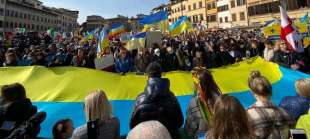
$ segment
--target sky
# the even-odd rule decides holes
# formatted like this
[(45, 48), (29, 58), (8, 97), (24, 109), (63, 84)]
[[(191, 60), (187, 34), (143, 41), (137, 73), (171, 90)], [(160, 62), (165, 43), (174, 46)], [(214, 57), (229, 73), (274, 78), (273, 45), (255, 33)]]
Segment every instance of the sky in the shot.
[(81, 23), (85, 22), (88, 15), (99, 15), (103, 17), (104, 18), (112, 18), (118, 16), (116, 15), (121, 15), (131, 17), (141, 13), (145, 14), (149, 14), (150, 10), (159, 5), (162, 3), (166, 3), (170, 0), (40, 0), (42, 1), (44, 5), (52, 7), (61, 8), (66, 8), (72, 10), (76, 10), (80, 11), (79, 16), (78, 22)]

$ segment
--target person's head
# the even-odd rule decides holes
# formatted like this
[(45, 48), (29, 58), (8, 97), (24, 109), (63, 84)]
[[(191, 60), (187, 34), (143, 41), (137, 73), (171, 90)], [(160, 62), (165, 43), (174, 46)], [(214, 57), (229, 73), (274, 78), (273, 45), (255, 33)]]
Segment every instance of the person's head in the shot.
[(91, 91), (90, 93), (85, 99), (85, 104), (84, 109), (86, 116), (86, 120), (89, 121), (99, 120), (100, 121), (106, 121), (112, 118), (112, 108), (105, 93), (101, 90)]
[(192, 75), (194, 83), (195, 90), (199, 92), (197, 93), (204, 94), (202, 95), (206, 100), (212, 98), (212, 94), (210, 93), (216, 93), (221, 94), (221, 91), (215, 81), (210, 71), (205, 68), (199, 67), (197, 67), (192, 70)]
[(195, 57), (198, 58), (202, 58), (202, 52), (200, 51), (196, 51), (195, 53)]
[(85, 53), (84, 55), (84, 49), (83, 48), (79, 48), (77, 52), (77, 56), (80, 57), (84, 57)]
[(139, 55), (143, 55), (145, 51), (145, 48), (138, 48), (138, 53)]
[(36, 55), (36, 59), (39, 60), (45, 59), (44, 58), (44, 54), (42, 52), (38, 52)]
[(251, 131), (251, 127), (249, 123), (249, 121), (246, 110), (243, 107), (237, 99), (232, 96), (224, 95), (220, 97), (219, 97), (216, 102), (214, 106), (213, 125), (212, 133), (213, 139), (223, 139), (227, 138), (234, 139), (239, 139), (251, 138), (252, 136)]
[(17, 55), (15, 53), (11, 52), (9, 54), (8, 52), (5, 56), (6, 63), (8, 63), (8, 64), (17, 62)]
[(284, 52), (288, 51), (288, 47), (287, 46), (285, 43), (286, 42), (281, 42), (280, 46), (280, 50)]
[(74, 129), (73, 126), (72, 120), (68, 119), (65, 119), (57, 121), (55, 125), (53, 127), (52, 131), (53, 135), (53, 139), (67, 139), (71, 137)]
[(168, 53), (169, 54), (173, 54), (174, 52), (173, 48), (171, 47), (167, 47), (166, 49)]
[(125, 48), (121, 48), (119, 53), (120, 57), (121, 58), (125, 58), (127, 55), (127, 50)]
[(13, 83), (15, 84), (11, 84), (2, 86), (1, 91), (1, 95), (5, 101), (11, 102), (12, 101), (24, 99), (26, 98), (26, 92), (24, 86), (19, 83)]
[(125, 139), (171, 139), (170, 133), (164, 125), (157, 121), (145, 121), (147, 122), (143, 122), (134, 127), (128, 134), (127, 138)]
[(273, 46), (271, 41), (267, 40), (264, 42), (264, 44), (267, 49), (273, 49)]
[(267, 78), (261, 75), (262, 74), (258, 71), (252, 71), (248, 80), (248, 83), (249, 87), (254, 94), (254, 96), (258, 96), (268, 98), (271, 96), (272, 96), (272, 88), (271, 84)]
[(254, 41), (254, 39), (251, 43), (251, 48), (256, 49), (258, 46), (257, 41)]
[(226, 50), (226, 45), (225, 44), (221, 44), (220, 47), (220, 52), (225, 52)]
[(155, 62), (151, 63), (150, 63), (147, 68), (146, 71), (147, 75), (148, 73), (149, 78), (161, 78), (162, 74), (162, 72), (161, 65), (159, 63)]
[(300, 79), (295, 82), (295, 87), (298, 94), (298, 95), (308, 97), (310, 97), (310, 78), (302, 78), (304, 79)]

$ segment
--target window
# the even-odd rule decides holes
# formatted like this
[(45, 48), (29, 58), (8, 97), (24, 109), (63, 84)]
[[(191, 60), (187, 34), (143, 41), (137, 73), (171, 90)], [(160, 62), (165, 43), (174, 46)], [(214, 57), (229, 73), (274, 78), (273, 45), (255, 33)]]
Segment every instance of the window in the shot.
[(28, 14), (28, 20), (31, 20), (31, 16), (32, 15)]
[(223, 23), (223, 20), (221, 16), (220, 19), (220, 23)]
[(8, 10), (7, 9), (5, 15), (8, 16), (10, 16), (10, 11)]
[(18, 12), (15, 12), (15, 18), (18, 18)]
[(194, 15), (193, 18), (193, 22), (195, 23), (199, 22), (198, 15)]
[(275, 13), (279, 12), (279, 11), (278, 5), (280, 5), (280, 2), (278, 1), (274, 1), (276, 2), (271, 2), (257, 5), (253, 6), (249, 6), (248, 8), (248, 12), (249, 16), (258, 15), (270, 13)]
[(200, 14), (200, 21), (203, 21), (204, 19), (204, 18), (203, 14)]
[(192, 22), (191, 17), (190, 15), (188, 18), (189, 22)]
[(0, 20), (0, 28), (4, 27), (3, 26), (3, 21)]
[(232, 21), (237, 21), (236, 13), (233, 13), (232, 16)]
[(9, 25), (7, 21), (4, 22), (4, 27), (7, 28), (9, 27)]
[(245, 19), (245, 13), (244, 12), (240, 12), (240, 21), (244, 21)]
[(219, 7), (218, 8), (218, 12), (221, 12), (229, 10), (228, 9), (228, 5), (224, 5)]
[(228, 21), (228, 17), (226, 15), (225, 20), (226, 24)]
[(13, 22), (10, 23), (10, 28), (13, 28)]
[(247, 0), (237, 0), (237, 6), (240, 6), (245, 5), (246, 1)]
[(216, 15), (211, 15), (207, 17), (207, 21), (210, 22), (215, 22), (216, 20)]
[(203, 4), (201, 0), (199, 3), (199, 8), (203, 8)]
[(0, 8), (0, 15), (4, 15), (4, 9), (2, 8)]
[(207, 8), (208, 10), (212, 9), (212, 4), (210, 3), (207, 4)]
[(27, 14), (24, 14), (24, 19), (27, 19)]
[[(231, 8), (234, 8), (235, 6), (235, 1), (233, 0), (231, 2)], [(238, 1), (239, 0), (237, 0), (237, 1)]]
[(216, 2), (212, 3), (212, 9), (216, 8), (216, 3), (214, 3)]
[(182, 5), (182, 10), (186, 10), (186, 6), (184, 5)]
[(195, 11), (196, 7), (196, 3), (193, 4), (193, 8)]
[(191, 5), (188, 5), (188, 11), (191, 11)]

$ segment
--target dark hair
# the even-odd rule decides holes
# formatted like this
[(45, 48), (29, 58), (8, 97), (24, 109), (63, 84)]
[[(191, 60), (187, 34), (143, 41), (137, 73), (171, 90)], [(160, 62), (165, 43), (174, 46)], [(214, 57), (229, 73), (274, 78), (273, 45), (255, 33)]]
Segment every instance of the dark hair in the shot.
[(1, 96), (5, 99), (3, 100), (9, 101), (13, 101), (23, 99), (27, 98), (26, 97), (26, 92), (24, 86), (19, 83), (13, 83), (15, 84), (6, 85), (2, 86), (1, 91)]
[(211, 131), (211, 135), (213, 139), (249, 139), (253, 138), (251, 131), (251, 127), (249, 123), (249, 118), (246, 111), (237, 99), (231, 96), (226, 95), (222, 95), (224, 96), (219, 97), (216, 102), (214, 106), (213, 127)]
[(272, 42), (269, 40), (267, 40), (263, 43), (266, 45), (272, 45)]
[(155, 62), (154, 62), (150, 64), (149, 64), (146, 70), (147, 73), (149, 77), (153, 77), (160, 78), (162, 73), (161, 65), (159, 63)]
[(67, 123), (72, 121), (69, 119), (63, 119), (58, 121), (57, 120), (56, 125), (55, 123), (52, 130), (53, 138), (56, 139), (62, 139), (62, 134), (67, 132), (68, 128)]
[(192, 72), (193, 76), (195, 76), (199, 81), (199, 83), (203, 92), (204, 94), (205, 92), (205, 98), (206, 100), (211, 99), (213, 99), (213, 97), (212, 93), (217, 93), (218, 95), (222, 94), (221, 90), (220, 89), (216, 83), (211, 73), (208, 69), (199, 67), (195, 67)]
[(272, 88), (271, 84), (266, 77), (262, 76), (260, 72), (258, 71), (252, 71), (248, 80), (248, 84), (250, 88), (253, 92), (254, 93), (261, 96), (271, 96), (272, 94)]

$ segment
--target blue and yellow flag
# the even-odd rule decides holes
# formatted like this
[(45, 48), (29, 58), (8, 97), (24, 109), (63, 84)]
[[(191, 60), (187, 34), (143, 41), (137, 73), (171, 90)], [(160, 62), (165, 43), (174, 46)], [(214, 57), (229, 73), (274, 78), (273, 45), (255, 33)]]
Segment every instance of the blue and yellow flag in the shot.
[(127, 50), (132, 50), (140, 48), (144, 48), (145, 46), (145, 44), (146, 32), (143, 32), (136, 34), (132, 39), (128, 41), (125, 47)]
[[(24, 85), (27, 93), (27, 97), (38, 107), (38, 111), (43, 111), (47, 112), (47, 116), (41, 127), (39, 137), (48, 138), (52, 138), (52, 127), (59, 119), (69, 118), (73, 120), (75, 128), (86, 123), (85, 114), (83, 111), (84, 98), (88, 95), (90, 91), (101, 89), (106, 93), (112, 107), (114, 116), (120, 119), (120, 129), (121, 135), (125, 135), (130, 131), (129, 126), (131, 114), (135, 103), (135, 98), (143, 91), (148, 79), (146, 76), (139, 76), (134, 73), (129, 73), (124, 76), (118, 74), (90, 69), (74, 67), (59, 67), (53, 68), (26, 66), (28, 67), (6, 67), (0, 68), (0, 86), (13, 83), (18, 82)], [(310, 75), (280, 67), (276, 64), (267, 62), (260, 58), (254, 58), (223, 68), (211, 69), (212, 74), (223, 94), (228, 94), (237, 98), (246, 109), (256, 101), (249, 88), (247, 82), (249, 75), (252, 70), (259, 70), (272, 84), (273, 91), (271, 99), (277, 105), (286, 96), (296, 96), (294, 82), (301, 78), (310, 78)], [(192, 74), (189, 72), (170, 72), (163, 75), (170, 80), (170, 89), (176, 96), (180, 105), (184, 116), (186, 116), (186, 109), (194, 93)]]
[(140, 20), (139, 19), (139, 23), (140, 25), (154, 28), (158, 30), (165, 31), (167, 31), (169, 27), (168, 18), (168, 12), (166, 11), (160, 11), (160, 12), (147, 16)]
[(186, 31), (187, 30), (191, 30), (193, 28), (191, 23), (189, 21), (187, 17), (185, 16), (181, 16), (183, 17), (179, 17), (181, 18), (169, 27), (170, 33), (172, 36), (176, 36)]
[(106, 52), (105, 51), (109, 46), (109, 40), (108, 35), (109, 37), (109, 31), (105, 28), (103, 28), (99, 36), (99, 40), (97, 48), (97, 57), (100, 57), (102, 53)]

